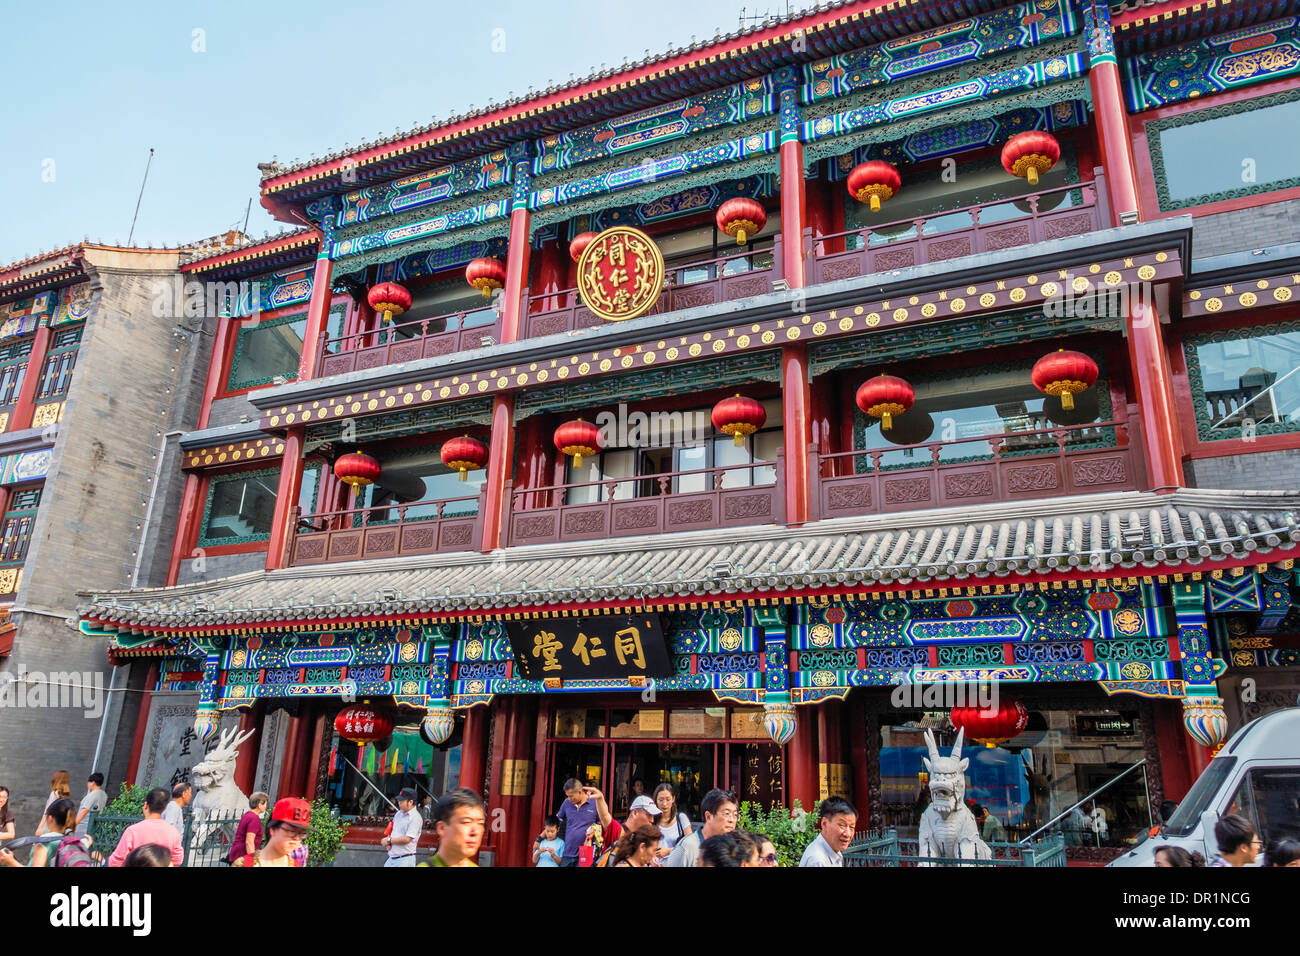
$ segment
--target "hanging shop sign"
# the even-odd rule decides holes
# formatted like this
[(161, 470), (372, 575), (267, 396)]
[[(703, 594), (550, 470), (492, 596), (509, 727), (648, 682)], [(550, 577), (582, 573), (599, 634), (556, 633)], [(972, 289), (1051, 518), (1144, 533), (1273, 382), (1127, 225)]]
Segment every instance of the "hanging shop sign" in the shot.
[(657, 615), (611, 616), (592, 618), (561, 618), (508, 622), (507, 630), (517, 665), (526, 677), (533, 680), (618, 679), (641, 677), (667, 678), (673, 675), (671, 658), (661, 623)]
[(578, 261), (577, 282), (583, 304), (594, 314), (608, 321), (628, 320), (645, 314), (654, 307), (664, 286), (665, 268), (661, 251), (650, 237), (635, 228), (616, 226), (601, 232), (585, 246)]

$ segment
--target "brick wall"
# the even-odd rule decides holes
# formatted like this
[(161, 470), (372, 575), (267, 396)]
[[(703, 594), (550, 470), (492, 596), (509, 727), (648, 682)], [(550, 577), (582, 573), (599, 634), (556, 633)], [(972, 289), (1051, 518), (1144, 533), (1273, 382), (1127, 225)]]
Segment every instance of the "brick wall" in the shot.
[(1300, 491), (1300, 451), (1270, 451), (1193, 460), (1185, 464), (1186, 480), (1190, 486), (1209, 489)]
[(266, 561), (266, 552), (264, 551), (219, 555), (204, 555), (202, 568), (197, 568), (195, 560), (184, 560), (181, 565), (178, 584), (186, 584), (198, 581), (210, 581), (264, 568)]
[(1195, 259), (1295, 242), (1300, 236), (1300, 199), (1259, 206), (1194, 218), (1192, 253)]

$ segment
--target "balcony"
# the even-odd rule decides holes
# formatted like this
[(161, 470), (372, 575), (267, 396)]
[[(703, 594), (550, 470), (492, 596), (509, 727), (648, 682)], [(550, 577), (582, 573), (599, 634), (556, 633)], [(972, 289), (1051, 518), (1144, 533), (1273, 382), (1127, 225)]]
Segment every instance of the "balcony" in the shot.
[(483, 490), (479, 494), (403, 504), (326, 512), (301, 517), (298, 508), (293, 509), (294, 526), (298, 529), (291, 542), (288, 565), (295, 566), (473, 550), (479, 548), (482, 535)]
[(320, 372), (321, 376), (330, 376), (476, 349), (497, 343), (500, 337), (500, 321), (489, 309), (453, 313), (407, 322), (394, 322), (376, 331), (361, 332), (329, 339), (325, 343)]
[[(783, 462), (780, 455), (774, 461), (565, 484), (524, 490), (509, 490), (510, 508), (508, 517), (507, 544), (518, 545), (580, 541), (784, 522)], [(566, 503), (583, 496), (598, 499), (580, 503)], [(753, 483), (770, 477), (774, 480), (760, 484)]]
[(1134, 421), (1113, 421), (1040, 429), (822, 455), (810, 452), (810, 472), (814, 486), (812, 518), (822, 519), (1104, 492), (1139, 490), (1145, 473)]

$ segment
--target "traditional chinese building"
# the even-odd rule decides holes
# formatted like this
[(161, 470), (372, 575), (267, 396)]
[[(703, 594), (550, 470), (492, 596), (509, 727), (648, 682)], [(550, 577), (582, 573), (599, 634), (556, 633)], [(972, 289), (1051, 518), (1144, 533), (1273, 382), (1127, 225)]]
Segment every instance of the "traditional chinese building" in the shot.
[[(377, 793), (413, 783), (435, 795), (458, 783), (482, 791), (507, 824), (488, 838), (497, 863), (516, 864), (570, 775), (600, 785), (620, 813), (640, 785), (672, 782), (687, 813), (713, 785), (786, 806), (845, 792), (870, 826), (913, 824), (927, 726), (953, 739), (952, 703), (930, 685), (997, 684), (1011, 723), (965, 725), (990, 747), (972, 753), (969, 792), (1023, 839), (1100, 789), (1110, 846), (1070, 847), (1075, 858), (1105, 858), (1145, 829), (1163, 798), (1180, 798), (1231, 726), (1296, 696), (1297, 391), (1300, 156), (1277, 132), (1300, 119), (1300, 4), (1281, 2), (1106, 4), (1092, 0), (837, 3), (289, 168), (263, 166), (263, 205), (313, 230), (182, 267), (207, 281), (254, 281), (261, 303), (221, 324), (195, 429), (182, 436), (183, 503), (174, 538), (145, 545), (171, 558), (160, 587), (88, 593), (80, 623), (145, 685), (193, 692), (200, 738), (225, 721), (261, 731), (241, 757), (240, 784), (326, 797), (364, 826), (387, 811)], [(388, 714), (387, 722), (334, 723), (353, 698)]]

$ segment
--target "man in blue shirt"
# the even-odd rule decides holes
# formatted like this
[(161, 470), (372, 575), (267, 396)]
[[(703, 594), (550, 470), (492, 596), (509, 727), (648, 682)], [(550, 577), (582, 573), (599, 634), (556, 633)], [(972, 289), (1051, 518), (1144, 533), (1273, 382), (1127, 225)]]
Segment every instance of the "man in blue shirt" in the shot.
[(578, 865), (579, 853), (591, 825), (599, 823), (603, 827), (607, 827), (612, 817), (602, 792), (598, 788), (583, 786), (577, 779), (571, 778), (564, 783), (565, 799), (556, 815), (565, 826), (564, 845), (561, 867), (574, 867)]

